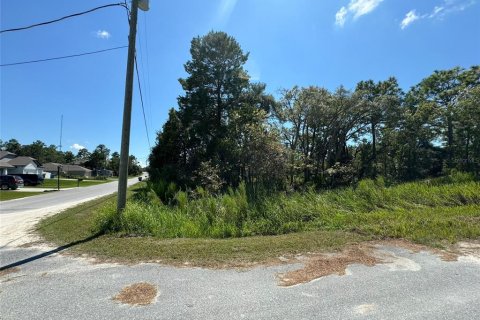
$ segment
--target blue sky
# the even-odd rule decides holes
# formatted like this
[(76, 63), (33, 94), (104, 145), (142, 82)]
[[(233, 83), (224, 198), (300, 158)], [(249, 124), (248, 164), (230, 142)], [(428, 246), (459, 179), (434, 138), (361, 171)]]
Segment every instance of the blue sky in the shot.
[[(150, 0), (150, 12), (139, 12), (137, 51), (150, 143), (154, 145), (156, 133), (163, 125), (170, 107), (177, 107), (177, 97), (183, 93), (177, 79), (186, 76), (182, 65), (189, 59), (190, 40), (211, 30), (224, 31), (235, 37), (245, 51), (251, 54), (246, 67), (253, 81), (265, 82), (270, 93), (278, 96), (279, 89), (300, 86), (318, 85), (333, 90), (341, 84), (352, 90), (358, 81), (370, 79), (378, 81), (395, 75), (403, 89), (407, 89), (436, 70), (459, 66), (467, 68), (480, 62), (480, 0), (344, 0), (340, 1), (298, 0), (188, 0), (166, 1)], [(120, 143), (127, 49), (122, 49), (99, 54), (69, 59), (1, 68), (1, 103), (0, 138), (4, 141), (14, 137), (25, 145), (38, 139), (50, 144), (59, 145), (60, 117), (64, 117), (62, 149), (75, 152), (81, 145), (91, 151), (101, 142), (114, 151), (120, 151)], [(126, 14), (122, 7), (113, 7), (46, 26), (0, 35), (1, 64), (69, 55), (127, 45), (128, 28)], [(52, 0), (1, 0), (1, 29), (14, 28), (57, 18), (116, 1)], [(143, 162), (148, 157), (149, 149), (137, 86), (135, 82), (130, 152)]]

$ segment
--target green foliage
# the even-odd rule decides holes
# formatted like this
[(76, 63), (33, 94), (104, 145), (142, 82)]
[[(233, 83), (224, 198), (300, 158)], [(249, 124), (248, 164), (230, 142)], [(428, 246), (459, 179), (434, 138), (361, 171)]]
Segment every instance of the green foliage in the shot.
[[(325, 230), (358, 231), (363, 234), (384, 237), (406, 237), (410, 234), (417, 242), (428, 235), (427, 227), (437, 228), (435, 239), (443, 237), (450, 240), (469, 235), (480, 235), (480, 228), (467, 227), (467, 220), (480, 216), (480, 185), (471, 175), (457, 174), (448, 179), (443, 178), (387, 187), (382, 178), (360, 181), (356, 187), (351, 187), (340, 190), (332, 190), (319, 193), (312, 189), (291, 194), (279, 193), (267, 197), (254, 199), (249, 198), (245, 184), (241, 184), (236, 190), (230, 188), (225, 194), (212, 195), (200, 186), (190, 198), (186, 192), (178, 191), (172, 198), (171, 205), (163, 205), (155, 196), (149, 186), (137, 192), (123, 214), (119, 218), (115, 213), (115, 204), (107, 204), (96, 223), (97, 229), (106, 232), (118, 232), (131, 236), (145, 235), (163, 238), (217, 238), (240, 237), (259, 235), (273, 235), (310, 230)], [(463, 227), (462, 231), (444, 230), (450, 224)], [(428, 215), (435, 215), (436, 208), (446, 215), (436, 218)], [(166, 183), (162, 183), (163, 190), (168, 190)]]
[(269, 192), (281, 190), (303, 190), (311, 186), (321, 189), (351, 186), (366, 178), (374, 179), (381, 174), (389, 182), (411, 181), (448, 175), (453, 169), (480, 174), (480, 66), (465, 69), (458, 67), (434, 72), (404, 94), (395, 77), (376, 82), (372, 80), (360, 81), (353, 92), (340, 85), (334, 92), (315, 86), (301, 88), (297, 86), (283, 90), (278, 101), (265, 92), (265, 84), (251, 83), (243, 66), (248, 58), (235, 39), (222, 32), (212, 32), (204, 36), (193, 38), (191, 45), (191, 58), (184, 66), (189, 77), (179, 80), (185, 93), (178, 98), (178, 111), (171, 109), (150, 156), (150, 174), (152, 178), (175, 182), (184, 190), (201, 186), (212, 193), (224, 192), (229, 187), (237, 187), (243, 180), (251, 190), (265, 187)]

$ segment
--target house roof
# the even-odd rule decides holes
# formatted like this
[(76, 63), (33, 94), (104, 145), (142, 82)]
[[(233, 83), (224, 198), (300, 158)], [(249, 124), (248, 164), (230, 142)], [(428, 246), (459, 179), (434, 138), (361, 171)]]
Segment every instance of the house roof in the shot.
[(87, 173), (92, 171), (92, 170), (82, 167), (78, 165), (63, 164), (57, 163), (47, 163), (43, 165), (44, 169), (44, 171), (51, 172), (57, 172), (58, 168), (58, 166), (61, 166), (60, 170), (64, 173), (75, 172), (85, 172)]
[(41, 167), (41, 165), (36, 159), (29, 157), (24, 156), (20, 156), (8, 161), (8, 163), (13, 166), (26, 166), (31, 163), (35, 164), (37, 167)]
[(14, 166), (9, 164), (9, 163), (4, 161), (0, 161), (0, 168), (13, 168)]
[(65, 173), (72, 172), (80, 172), (78, 171), (85, 172), (91, 172), (92, 170), (76, 165), (64, 165), (63, 164), (62, 169)]
[(0, 152), (0, 159), (2, 159), (8, 156), (11, 156), (16, 157), (16, 154), (6, 151), (2, 150)]
[(59, 166), (63, 166), (62, 164), (58, 163), (45, 163), (44, 165), (43, 163), (44, 171), (51, 172), (57, 172), (58, 165)]

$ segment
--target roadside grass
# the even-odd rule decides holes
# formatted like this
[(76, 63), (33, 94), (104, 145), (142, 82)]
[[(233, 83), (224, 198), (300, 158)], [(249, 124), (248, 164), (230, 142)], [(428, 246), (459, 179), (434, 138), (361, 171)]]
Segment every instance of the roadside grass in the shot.
[(241, 266), (256, 263), (266, 263), (283, 255), (339, 250), (350, 244), (368, 240), (403, 239), (428, 246), (441, 247), (463, 240), (480, 238), (480, 184), (474, 181), (440, 181), (436, 180), (403, 184), (387, 188), (381, 181), (365, 181), (355, 188), (317, 193), (312, 191), (290, 195), (281, 195), (250, 204), (240, 190), (221, 196), (214, 197), (207, 195), (203, 198), (189, 200), (178, 193), (176, 206), (166, 206), (144, 198), (145, 184), (137, 184), (130, 192), (126, 211), (120, 220), (113, 220), (116, 196), (111, 196), (93, 201), (65, 211), (40, 222), (38, 229), (45, 239), (58, 245), (63, 245), (85, 239), (98, 233), (98, 237), (70, 248), (70, 252), (81, 254), (85, 253), (101, 259), (129, 262), (150, 261), (181, 265), (187, 263), (191, 265), (212, 267), (221, 266)]
[[(113, 180), (84, 180), (79, 182), (75, 179), (60, 179), (60, 188), (74, 188), (78, 186), (82, 187), (86, 187), (100, 184), (112, 181)], [(56, 189), (57, 187), (57, 179), (45, 179), (43, 183), (33, 187), (37, 188), (49, 188)]]
[(0, 201), (5, 201), (9, 200), (18, 199), (26, 197), (33, 196), (41, 194), (43, 194), (43, 192), (30, 192), (10, 191), (6, 191), (2, 190), (1, 192), (0, 190)]

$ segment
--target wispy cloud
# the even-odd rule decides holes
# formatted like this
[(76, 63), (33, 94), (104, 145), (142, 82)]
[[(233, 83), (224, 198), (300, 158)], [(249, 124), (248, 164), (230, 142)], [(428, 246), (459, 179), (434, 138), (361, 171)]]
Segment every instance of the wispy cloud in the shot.
[(97, 31), (96, 32), (96, 37), (102, 39), (108, 39), (112, 36), (111, 35), (108, 31), (104, 30), (99, 30)]
[(374, 11), (383, 0), (351, 0), (347, 7), (343, 6), (338, 10), (335, 16), (335, 24), (338, 26), (343, 27), (349, 16), (353, 16), (353, 20), (355, 20), (362, 16)]
[(343, 6), (344, 7), (341, 7), (339, 11), (336, 13), (335, 18), (335, 24), (341, 27), (343, 27), (345, 23), (347, 14), (348, 12), (347, 8)]
[(79, 144), (75, 143), (71, 146), (69, 147), (72, 149), (78, 150), (77, 151), (85, 148), (86, 147)]
[(408, 12), (405, 17), (402, 21), (400, 25), (402, 30), (403, 29), (404, 29), (412, 23), (420, 18), (416, 13), (415, 10), (412, 10)]
[(234, 10), (238, 0), (221, 0), (220, 4), (217, 10), (214, 23), (218, 25), (223, 26), (228, 22)]
[(463, 11), (477, 3), (477, 0), (443, 0), (440, 4), (434, 7), (431, 12), (420, 15), (416, 14), (416, 10), (410, 10), (400, 24), (400, 27), (402, 30), (415, 21), (423, 19), (433, 19), (442, 20), (448, 15), (452, 13), (459, 12)]

